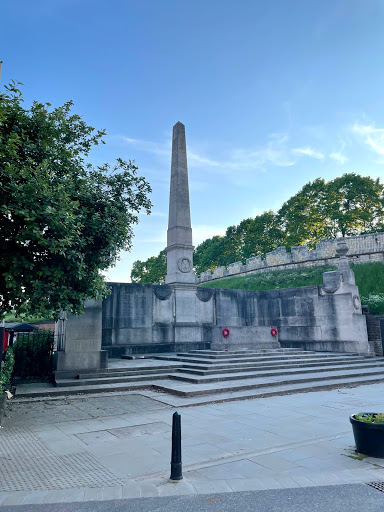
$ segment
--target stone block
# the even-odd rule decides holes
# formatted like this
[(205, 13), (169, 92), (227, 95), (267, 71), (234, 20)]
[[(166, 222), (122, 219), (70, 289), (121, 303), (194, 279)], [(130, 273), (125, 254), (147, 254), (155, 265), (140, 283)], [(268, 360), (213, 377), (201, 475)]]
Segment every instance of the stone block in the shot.
[(336, 244), (334, 240), (325, 239), (323, 238), (320, 242), (316, 244), (316, 251), (314, 251), (319, 259), (328, 258), (334, 258), (336, 255)]
[(246, 261), (246, 270), (248, 271), (265, 267), (266, 265), (265, 259), (264, 261), (261, 257), (262, 256), (254, 256), (256, 257), (248, 258)]
[(279, 247), (273, 251), (266, 253), (265, 258), (267, 266), (275, 266), (288, 264), (292, 262), (292, 256), (289, 252), (288, 254), (285, 247)]
[(185, 323), (183, 324), (176, 324), (174, 328), (174, 339), (175, 343), (189, 343), (200, 342), (204, 341), (203, 338), (203, 327), (195, 324), (189, 324)]
[(291, 248), (292, 260), (294, 262), (298, 262), (307, 261), (311, 259), (311, 255), (306, 245), (302, 245), (304, 246), (295, 246)]
[[(217, 325), (212, 330), (212, 343), (211, 348), (214, 350), (221, 350), (266, 349), (281, 348), (277, 337), (273, 337), (271, 334), (271, 327), (258, 327), (246, 326), (240, 327), (224, 325)], [(231, 331), (229, 335), (226, 339), (222, 333), (222, 329), (226, 327)]]
[(200, 282), (204, 282), (210, 280), (212, 278), (212, 274), (210, 270), (208, 270), (206, 271), (201, 273), (200, 278)]
[(223, 265), (222, 267), (218, 267), (214, 269), (213, 274), (213, 278), (215, 279), (224, 277), (223, 276), (224, 272), (226, 269)]
[(228, 267), (228, 275), (231, 275), (241, 273), (242, 263), (241, 261), (237, 261), (239, 262), (231, 263)]

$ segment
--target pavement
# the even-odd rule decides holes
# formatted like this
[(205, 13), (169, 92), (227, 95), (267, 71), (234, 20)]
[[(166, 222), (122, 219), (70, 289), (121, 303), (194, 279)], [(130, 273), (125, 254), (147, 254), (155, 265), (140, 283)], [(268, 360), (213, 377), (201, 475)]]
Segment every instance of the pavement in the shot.
[[(183, 480), (177, 483), (169, 481), (172, 415), (176, 409), (151, 397), (132, 392), (110, 393), (99, 395), (65, 397), (60, 399), (18, 401), (8, 404), (7, 416), (0, 431), (0, 508), (5, 511), (30, 510), (53, 510), (40, 504), (55, 504), (55, 511), (68, 510), (65, 504), (71, 504), (71, 510), (123, 510), (124, 501), (130, 499), (130, 510), (151, 510), (151, 501), (134, 499), (169, 497), (162, 503), (177, 503), (187, 511), (187, 504), (198, 507), (190, 510), (206, 510), (199, 505), (208, 503), (211, 511), (218, 501), (207, 501), (224, 495), (222, 510), (231, 510), (231, 495), (244, 499), (244, 510), (254, 499), (249, 497), (251, 491), (268, 491), (270, 496), (278, 496), (277, 490), (291, 498), (295, 507), (300, 500), (292, 496), (311, 496), (320, 502), (315, 510), (324, 510), (325, 498), (319, 498), (322, 488), (327, 495), (343, 496), (345, 488), (358, 489), (357, 496), (366, 496), (381, 505), (384, 494), (361, 483), (384, 481), (384, 460), (361, 456), (355, 453), (349, 414), (365, 411), (383, 411), (384, 384), (372, 384), (359, 387), (211, 404), (178, 408), (182, 421)], [(310, 508), (288, 508), (285, 501), (284, 510), (310, 510)], [(253, 495), (261, 498), (268, 495), (258, 492)], [(345, 510), (339, 507), (326, 510)], [(256, 510), (276, 510), (270, 508)]]

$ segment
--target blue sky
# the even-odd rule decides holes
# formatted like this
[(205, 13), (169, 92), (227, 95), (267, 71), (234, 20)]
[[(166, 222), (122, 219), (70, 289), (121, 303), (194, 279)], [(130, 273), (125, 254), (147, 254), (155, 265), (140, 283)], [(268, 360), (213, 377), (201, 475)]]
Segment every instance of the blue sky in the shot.
[(178, 120), (186, 124), (192, 221), (195, 245), (216, 234), (223, 234), (227, 227), (269, 209), (275, 210), (307, 182), (319, 177), (331, 179), (346, 172), (355, 172), (384, 180), (384, 1), (377, 0), (112, 0), (108, 2), (96, 0), (0, 0), (1, 23), (0, 38), (0, 60), (4, 60), (1, 85), (13, 79), (24, 82), (24, 93), (27, 106), (34, 98), (58, 106), (71, 98), (75, 103), (74, 110), (93, 126), (107, 129), (107, 144), (92, 152), (92, 161), (97, 164), (120, 157), (134, 160), (153, 187), (153, 213), (149, 218), (141, 214), (131, 254), (121, 254), (121, 261), (107, 274), (111, 281), (129, 281), (132, 261), (157, 255), (166, 245), (172, 127)]

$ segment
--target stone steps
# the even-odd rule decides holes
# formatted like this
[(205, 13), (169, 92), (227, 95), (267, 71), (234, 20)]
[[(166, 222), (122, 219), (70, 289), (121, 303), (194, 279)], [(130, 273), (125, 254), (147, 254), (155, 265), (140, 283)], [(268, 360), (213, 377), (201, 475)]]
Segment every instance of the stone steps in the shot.
[[(306, 383), (314, 383), (319, 382), (326, 386), (326, 380), (338, 381), (352, 379), (358, 382), (360, 378), (370, 378), (375, 381), (384, 380), (384, 373), (382, 369), (367, 369), (356, 374), (356, 370), (345, 370), (337, 372), (306, 373), (302, 375), (283, 376), (285, 378), (271, 377), (262, 377), (250, 379), (240, 379), (229, 382), (225, 381), (218, 383), (210, 383), (195, 385), (188, 383), (183, 383), (173, 382), (164, 386), (157, 385), (156, 388), (169, 393), (181, 396), (196, 396), (209, 394), (211, 395), (219, 393), (253, 389), (254, 388), (260, 389), (273, 385), (285, 386), (286, 385)], [(344, 381), (340, 385), (344, 385)]]
[[(77, 380), (77, 386), (73, 385), (67, 386), (52, 386), (49, 390), (45, 389), (43, 392), (39, 390), (34, 390), (32, 384), (30, 392), (24, 385), (22, 391), (17, 389), (16, 398), (45, 398), (61, 396), (84, 394), (92, 394), (123, 391), (136, 391), (152, 389), (156, 389), (153, 379), (149, 380), (129, 383), (125, 382), (112, 382), (107, 385), (105, 383), (92, 385), (83, 383), (80, 386)], [(160, 382), (166, 383), (168, 381), (165, 380)]]
[[(194, 351), (181, 353), (177, 353), (177, 357), (190, 357), (214, 360), (236, 358), (256, 357), (259, 358), (260, 356), (269, 357), (271, 356), (271, 350), (264, 349), (266, 350), (255, 351), (251, 350), (243, 351), (234, 351), (230, 352), (224, 351), (219, 352), (219, 351), (212, 352), (206, 351)], [(283, 356), (302, 355), (314, 354), (314, 351), (305, 351), (297, 349), (276, 349), (277, 353), (273, 353), (274, 356), (279, 355)], [(156, 359), (164, 357), (162, 356), (155, 356)]]
[(106, 386), (110, 384), (121, 383), (135, 383), (143, 381), (150, 382), (157, 380), (162, 380), (170, 378), (173, 372), (168, 372), (167, 374), (163, 373), (159, 374), (143, 375), (119, 376), (115, 376), (92, 378), (80, 380), (81, 379), (64, 379), (55, 381), (57, 387), (80, 386), (89, 386), (102, 384)]
[[(384, 381), (384, 358), (375, 358), (349, 354), (304, 352), (296, 349), (266, 350), (244, 354), (245, 351), (215, 352), (204, 351), (196, 357), (196, 352), (175, 354), (165, 354), (149, 360), (122, 362), (120, 368), (118, 360), (110, 360), (111, 368), (97, 372), (82, 373), (75, 379), (63, 379), (56, 382), (56, 387), (46, 386), (43, 393), (36, 387), (21, 386), (15, 397), (25, 398), (109, 392), (114, 391), (139, 391), (146, 395), (171, 404), (207, 403), (219, 400), (229, 400), (254, 396), (264, 396), (317, 389), (324, 389)], [(168, 360), (162, 363), (159, 358)]]
[(181, 369), (176, 373), (169, 375), (170, 379), (178, 381), (187, 382), (195, 384), (200, 384), (244, 379), (281, 376), (307, 374), (312, 373), (349, 371), (350, 370), (354, 371), (356, 376), (357, 375), (361, 374), (355, 370), (364, 370), (374, 368), (381, 368), (384, 375), (384, 362), (368, 363), (360, 365), (354, 365), (352, 369), (350, 365), (334, 366), (319, 366), (311, 367), (310, 371), (302, 366), (300, 369), (296, 368), (290, 368), (275, 370), (258, 370), (245, 373), (238, 372), (233, 374), (221, 373), (215, 376), (205, 375), (197, 377), (193, 377), (187, 374)]
[(84, 385), (88, 386), (93, 385), (103, 384), (107, 385), (117, 383), (133, 383), (144, 381), (169, 379), (196, 384), (237, 380), (267, 377), (326, 372), (337, 372), (347, 370), (358, 370), (376, 367), (384, 369), (384, 361), (350, 361), (344, 359), (344, 363), (349, 363), (341, 366), (339, 362), (332, 361), (330, 365), (326, 363), (314, 363), (308, 368), (307, 364), (293, 363), (277, 368), (272, 366), (255, 368), (231, 369), (225, 371), (212, 369), (201, 372), (196, 378), (189, 373), (197, 370), (186, 369), (182, 367), (163, 369), (162, 371), (150, 370), (145, 370), (138, 368), (134, 371), (116, 372), (112, 373), (86, 374), (79, 375), (79, 379), (68, 379), (56, 380), (56, 387), (80, 386)]
[(189, 373), (199, 375), (207, 375), (224, 372), (229, 373), (245, 371), (271, 369), (277, 368), (309, 367), (327, 365), (336, 365), (345, 363), (352, 364), (358, 364), (367, 361), (367, 358), (361, 357), (353, 357), (341, 358), (334, 358), (336, 359), (324, 358), (312, 358), (298, 363), (296, 359), (281, 361), (258, 363), (243, 363), (208, 365), (197, 365), (181, 363), (179, 367), (185, 373)]
[(165, 392), (161, 392), (158, 388), (154, 391), (142, 391), (141, 394), (143, 395), (174, 407), (187, 407), (238, 400), (245, 400), (253, 398), (263, 398), (267, 397), (318, 391), (347, 388), (384, 382), (384, 376), (366, 376), (368, 377), (345, 378), (341, 383), (339, 379), (327, 379), (326, 381), (306, 382), (282, 385), (278, 384), (260, 388), (253, 388), (248, 390), (228, 391), (196, 396), (181, 396)]
[[(225, 354), (237, 354), (252, 353), (257, 354), (270, 353), (271, 349), (254, 349), (256, 350), (248, 349), (244, 349), (242, 350), (192, 350), (188, 351), (188, 354), (205, 354), (212, 355), (216, 354), (220, 355)], [(302, 349), (292, 348), (280, 348), (276, 349), (273, 349), (273, 353), (316, 353), (313, 351), (303, 351)]]
[[(292, 360), (292, 355), (285, 355), (281, 356), (277, 355), (249, 356), (242, 356), (227, 357), (219, 360), (222, 364), (231, 364), (237, 362), (249, 363)], [(168, 356), (156, 356), (154, 359), (168, 361), (175, 361), (201, 365), (212, 365), (216, 364), (216, 360), (207, 358), (196, 358), (195, 355), (191, 356), (185, 355), (182, 356), (174, 355)], [(309, 355), (296, 354), (294, 358), (296, 360), (304, 361), (310, 358), (313, 352), (310, 352)], [(335, 354), (321, 353), (323, 358), (334, 358), (339, 356), (339, 353), (336, 357)]]
[(77, 378), (77, 382), (80, 380), (85, 380), (98, 378), (109, 377), (116, 377), (141, 375), (164, 374), (172, 373), (172, 371), (176, 371), (181, 366), (179, 365), (152, 367), (149, 369), (136, 368), (128, 370), (126, 369), (106, 369), (102, 371), (96, 372), (92, 372), (79, 374)]
[(225, 391), (219, 391), (215, 393), (202, 395), (192, 394), (172, 394), (159, 383), (154, 384), (149, 380), (145, 382), (133, 383), (117, 383), (111, 384), (107, 387), (103, 384), (89, 386), (53, 387), (48, 391), (27, 391), (17, 392), (16, 399), (24, 399), (29, 398), (34, 399), (83, 394), (94, 394), (110, 392), (142, 391), (143, 395), (176, 407), (181, 406), (201, 405), (216, 402), (236, 400), (280, 395), (296, 393), (339, 388), (376, 383), (384, 381), (384, 375), (380, 376), (350, 377), (340, 382), (340, 379), (331, 379), (312, 382), (305, 381), (287, 384), (283, 385), (279, 383), (274, 384), (267, 387), (253, 387), (249, 389), (245, 389)]

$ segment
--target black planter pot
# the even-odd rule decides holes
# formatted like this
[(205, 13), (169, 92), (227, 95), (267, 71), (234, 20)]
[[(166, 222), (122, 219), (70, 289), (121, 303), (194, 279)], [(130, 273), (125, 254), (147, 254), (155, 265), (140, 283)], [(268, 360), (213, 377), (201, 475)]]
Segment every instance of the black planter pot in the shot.
[[(371, 457), (384, 458), (384, 424), (378, 424), (362, 422), (355, 419), (354, 414), (350, 416), (350, 421), (352, 425), (356, 447), (356, 451), (360, 453)], [(365, 412), (360, 414), (379, 414), (377, 413)]]
[(0, 426), (2, 425), (2, 421), (4, 417), (5, 413), (5, 409), (6, 405), (7, 396), (5, 392), (0, 393)]

